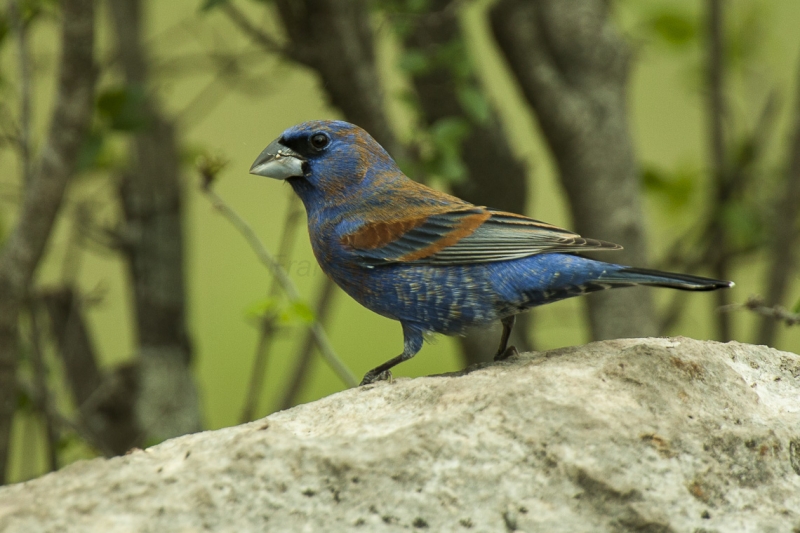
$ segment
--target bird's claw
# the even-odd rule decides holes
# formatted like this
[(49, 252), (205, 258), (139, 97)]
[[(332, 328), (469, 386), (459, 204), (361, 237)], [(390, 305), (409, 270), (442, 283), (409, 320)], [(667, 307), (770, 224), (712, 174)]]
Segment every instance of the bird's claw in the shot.
[(361, 382), (359, 386), (362, 386), (374, 383), (374, 382), (387, 380), (391, 382), (392, 380), (392, 374), (390, 370), (386, 370), (378, 374), (373, 374), (372, 372), (368, 372), (364, 377)]
[(502, 361), (514, 356), (518, 355), (519, 353), (515, 346), (509, 346), (503, 351), (496, 354), (493, 361)]

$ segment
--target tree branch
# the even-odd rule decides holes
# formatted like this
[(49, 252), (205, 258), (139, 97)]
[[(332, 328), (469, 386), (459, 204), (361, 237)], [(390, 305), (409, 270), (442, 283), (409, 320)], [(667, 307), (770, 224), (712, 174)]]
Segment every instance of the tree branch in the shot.
[(47, 138), (38, 161), (25, 188), (23, 201), (15, 228), (9, 236), (0, 254), (0, 332), (0, 483), (5, 479), (11, 422), (17, 401), (15, 374), (18, 354), (18, 316), (23, 298), (27, 292), (45, 248), (68, 183), (74, 172), (79, 148), (90, 123), (95, 75), (93, 60), (94, 28), (94, 0), (63, 0), (62, 5), (61, 61), (56, 101)]
[(230, 1), (226, 1), (221, 5), (221, 9), (226, 15), (244, 34), (248, 36), (266, 52), (284, 56), (291, 59), (291, 50), (282, 45), (271, 36), (258, 27), (252, 24), (247, 16), (243, 13)]
[[(240, 418), (241, 423), (249, 422), (254, 419), (264, 383), (267, 364), (275, 336), (280, 328), (277, 322), (277, 314), (268, 312), (261, 320), (258, 340), (245, 401)], [(292, 193), (285, 218), (277, 258), (279, 262), (284, 262), (291, 256), (297, 228), (299, 224), (302, 211), (299, 198)], [(277, 297), (281, 289), (276, 277), (273, 277), (268, 292), (268, 297), (272, 298)]]
[(777, 323), (781, 322), (788, 326), (800, 325), (800, 314), (790, 312), (781, 306), (770, 306), (761, 298), (757, 296), (751, 296), (744, 304), (730, 304), (724, 307), (717, 308), (720, 312), (725, 313), (738, 310), (750, 310), (757, 314), (762, 316), (764, 320), (768, 320)]
[[(289, 275), (279, 262), (263, 245), (251, 227), (212, 190), (210, 186), (204, 186), (202, 189), (214, 208), (227, 218), (245, 238), (262, 263), (268, 268), (278, 281), (291, 302), (303, 302), (300, 293)], [(309, 326), (323, 358), (342, 381), (349, 387), (355, 387), (358, 383), (354, 376), (336, 354), (326, 334), (319, 321), (315, 317)]]
[(50, 332), (63, 365), (64, 376), (76, 406), (80, 409), (93, 393), (101, 386), (102, 378), (93, 344), (85, 323), (79, 299), (71, 287), (65, 287), (60, 289), (52, 290), (40, 294), (38, 299), (43, 303), (48, 314), (50, 325)]

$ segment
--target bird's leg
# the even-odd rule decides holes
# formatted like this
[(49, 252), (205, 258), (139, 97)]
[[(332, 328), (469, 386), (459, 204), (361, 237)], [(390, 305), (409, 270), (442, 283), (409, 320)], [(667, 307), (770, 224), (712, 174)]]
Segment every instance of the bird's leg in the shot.
[(513, 346), (507, 346), (510, 335), (516, 320), (516, 316), (514, 315), (500, 319), (503, 326), (503, 330), (498, 350), (494, 357), (494, 361), (501, 361), (518, 354), (517, 349)]
[(423, 343), (423, 336), (421, 331), (403, 323), (404, 345), (404, 349), (403, 353), (376, 367), (366, 373), (359, 386), (370, 384), (377, 381), (391, 379), (391, 373), (390, 369), (402, 362), (412, 358), (420, 351)]

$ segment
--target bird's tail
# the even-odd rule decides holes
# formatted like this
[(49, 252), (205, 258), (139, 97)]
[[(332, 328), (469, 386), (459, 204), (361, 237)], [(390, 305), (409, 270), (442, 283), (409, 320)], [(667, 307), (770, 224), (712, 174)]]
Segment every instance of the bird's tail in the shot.
[(617, 270), (605, 272), (597, 281), (603, 283), (608, 283), (614, 286), (645, 285), (671, 288), (683, 290), (702, 291), (710, 291), (734, 286), (733, 281), (726, 281), (684, 274), (673, 273), (641, 268), (629, 267), (624, 267)]

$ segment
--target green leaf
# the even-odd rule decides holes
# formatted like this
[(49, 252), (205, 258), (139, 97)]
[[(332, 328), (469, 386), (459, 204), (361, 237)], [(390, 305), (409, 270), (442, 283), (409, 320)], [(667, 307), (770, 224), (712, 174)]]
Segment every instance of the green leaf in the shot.
[(796, 314), (800, 314), (800, 299), (798, 299), (798, 300), (792, 308), (792, 312)]
[(33, 402), (29, 395), (23, 390), (19, 390), (17, 396), (17, 410), (24, 412), (33, 411)]
[(284, 324), (300, 323), (309, 324), (315, 320), (315, 316), (313, 311), (304, 301), (296, 301), (289, 304), (279, 315), (279, 321)]
[(677, 209), (687, 206), (694, 192), (697, 176), (695, 171), (687, 168), (680, 168), (670, 171), (651, 165), (647, 165), (642, 169), (641, 182), (647, 192), (659, 195), (666, 199), (671, 209)]
[(489, 121), (491, 110), (488, 100), (480, 89), (473, 84), (466, 84), (457, 88), (457, 97), (462, 108), (469, 117), (479, 124), (485, 124)]
[(42, 16), (57, 17), (60, 3), (59, 0), (24, 0), (19, 3), (20, 14), (24, 24), (29, 25), (36, 21)]
[(4, 13), (0, 13), (0, 47), (3, 42), (8, 35), (10, 30), (10, 26), (7, 18)]
[(459, 150), (461, 141), (464, 139), (471, 129), (470, 125), (463, 117), (447, 117), (437, 121), (431, 126), (430, 131), (434, 142), (437, 148), (448, 151), (453, 150)]
[(269, 297), (252, 304), (245, 309), (245, 316), (248, 318), (262, 318), (269, 315), (277, 314), (281, 304), (280, 298)]
[(759, 153), (758, 139), (751, 135), (748, 135), (735, 145), (732, 150), (733, 154), (734, 163), (737, 168), (744, 169), (757, 162), (757, 157)]
[(723, 225), (725, 226), (730, 236), (734, 246), (740, 248), (749, 248), (763, 243), (765, 235), (764, 226), (762, 219), (758, 211), (752, 206), (747, 204), (742, 201), (731, 201), (722, 208), (721, 216)]
[(468, 80), (474, 70), (465, 44), (462, 38), (457, 37), (438, 47), (436, 54), (436, 64), (449, 69), (456, 80), (463, 82)]
[(431, 137), (433, 154), (427, 162), (428, 170), (447, 181), (456, 181), (464, 179), (467, 174), (467, 170), (461, 158), (461, 147), (463, 140), (471, 130), (470, 122), (462, 117), (447, 117), (438, 121), (432, 125), (429, 131)]
[(417, 115), (421, 112), (421, 106), (418, 94), (415, 91), (407, 89), (402, 89), (395, 92), (395, 99), (406, 107), (410, 111)]
[(56, 443), (56, 448), (59, 452), (63, 452), (75, 446), (77, 446), (83, 443), (83, 442), (76, 433), (61, 433)]
[(296, 301), (286, 304), (279, 298), (275, 298), (269, 297), (255, 303), (248, 307), (245, 312), (246, 317), (251, 318), (261, 319), (268, 316), (276, 317), (279, 324), (288, 325), (299, 323), (307, 324), (312, 322), (316, 319), (313, 311), (304, 301)]
[(414, 29), (414, 24), (407, 17), (391, 16), (390, 15), (389, 20), (391, 23), (395, 33), (398, 38), (402, 39), (406, 37), (412, 33)]
[(77, 172), (81, 172), (97, 168), (98, 157), (104, 145), (104, 133), (98, 130), (93, 130), (87, 134), (80, 146), (78, 154), (76, 168)]
[(401, 56), (398, 63), (399, 68), (411, 75), (421, 75), (431, 71), (432, 63), (430, 59), (425, 53), (418, 49), (407, 49)]
[(725, 59), (732, 68), (745, 68), (753, 62), (758, 61), (759, 55), (763, 48), (765, 37), (768, 33), (764, 22), (767, 18), (766, 7), (755, 1), (733, 20), (732, 28), (726, 32), (725, 47)]
[(96, 104), (99, 115), (107, 122), (109, 127), (114, 130), (129, 132), (146, 129), (149, 124), (146, 105), (146, 94), (143, 87), (135, 85), (110, 88), (100, 93)]
[(445, 181), (452, 182), (459, 182), (464, 180), (467, 175), (467, 169), (461, 158), (456, 155), (446, 154), (439, 161), (437, 174), (441, 176)]
[(78, 154), (77, 168), (78, 172), (97, 171), (111, 171), (120, 169), (126, 166), (128, 162), (127, 156), (120, 151), (119, 144), (112, 142), (114, 133), (106, 128), (95, 128), (84, 138)]
[(428, 12), (430, 8), (430, 0), (406, 0), (406, 9), (408, 12), (420, 14)]
[(685, 46), (696, 40), (698, 34), (696, 22), (693, 17), (686, 14), (671, 10), (665, 10), (655, 14), (648, 20), (647, 25), (652, 32), (665, 43), (679, 47)]

